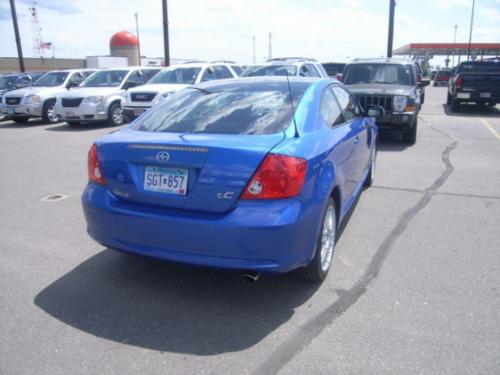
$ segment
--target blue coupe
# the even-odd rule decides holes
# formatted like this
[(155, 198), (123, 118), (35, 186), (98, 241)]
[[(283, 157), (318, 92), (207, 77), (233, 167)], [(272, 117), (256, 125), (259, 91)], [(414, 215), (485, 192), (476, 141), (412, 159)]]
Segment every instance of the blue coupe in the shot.
[(283, 273), (296, 269), (305, 278), (319, 282), (325, 278), (331, 265), (339, 226), (364, 186), (372, 185), (375, 169), (377, 129), (373, 118), (381, 114), (382, 109), (373, 106), (364, 110), (342, 84), (334, 80), (316, 80), (308, 78), (258, 77), (213, 82), (187, 88), (175, 94), (137, 119), (129, 127), (100, 138), (90, 149), (88, 156), (89, 181), (82, 198), (89, 236), (109, 248), (165, 260), (245, 271), (256, 276), (261, 272)]

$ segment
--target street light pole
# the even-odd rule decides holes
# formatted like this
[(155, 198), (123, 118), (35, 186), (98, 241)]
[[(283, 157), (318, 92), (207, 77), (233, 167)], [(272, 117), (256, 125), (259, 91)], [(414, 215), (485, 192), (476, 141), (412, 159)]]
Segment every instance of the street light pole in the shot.
[(20, 37), (17, 19), (17, 15), (15, 6), (15, 2), (14, 0), (10, 0), (10, 4), (11, 10), (14, 29), (15, 35), (16, 44), (18, 53), (19, 64), (21, 72), (25, 72), (24, 60), (23, 55)]
[(169, 42), (168, 21), (168, 13), (167, 0), (162, 0), (163, 16), (163, 27), (164, 49), (164, 54), (165, 66), (170, 66), (170, 61)]
[(256, 43), (255, 45), (256, 40), (255, 36), (252, 36), (253, 48), (253, 65), (255, 65), (256, 61)]
[(469, 60), (470, 59), (471, 49), (472, 31), (473, 29), (474, 11), (475, 5), (475, 0), (473, 0), (472, 3), (471, 20), (470, 25), (469, 36), (468, 49), (467, 56), (467, 60)]
[(389, 11), (389, 17), (388, 36), (387, 53), (387, 57), (392, 57), (393, 44), (394, 24), (394, 16), (396, 3), (395, 0), (390, 0), (389, 2), (390, 6)]
[(141, 52), (140, 45), (139, 28), (138, 17), (138, 13), (135, 13), (136, 27), (136, 33), (138, 41), (138, 61), (140, 67), (141, 65)]
[[(454, 26), (454, 44), (456, 44), (457, 31), (457, 27), (459, 26), (455, 25)], [(452, 67), (456, 66), (455, 65), (454, 63), (455, 57), (455, 51), (452, 56)], [(455, 47), (456, 49), (456, 46)]]

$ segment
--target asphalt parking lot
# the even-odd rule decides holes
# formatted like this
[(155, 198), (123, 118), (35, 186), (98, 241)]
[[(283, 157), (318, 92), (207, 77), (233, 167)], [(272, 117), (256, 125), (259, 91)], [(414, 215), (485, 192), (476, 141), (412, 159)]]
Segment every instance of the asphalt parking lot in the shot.
[(49, 126), (35, 120), (25, 124), (0, 123), (0, 332), (0, 374), (361, 374), (500, 374), (500, 106), (481, 111), (472, 106), (455, 115), (444, 107), (446, 88), (429, 87), (420, 117), (417, 145), (408, 148), (393, 137), (381, 138), (375, 186), (363, 192), (337, 244), (333, 267), (327, 280), (320, 286), (302, 282), (291, 276), (265, 276), (255, 285), (243, 283), (237, 273), (187, 267), (124, 255), (100, 246), (87, 237), (79, 197), (86, 183), (86, 153), (93, 140), (115, 128), (104, 125), (84, 125), (72, 128), (63, 123)]

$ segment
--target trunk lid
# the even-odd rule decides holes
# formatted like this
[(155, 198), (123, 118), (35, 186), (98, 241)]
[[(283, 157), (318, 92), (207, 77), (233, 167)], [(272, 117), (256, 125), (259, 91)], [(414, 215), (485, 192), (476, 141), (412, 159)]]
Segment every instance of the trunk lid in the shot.
[[(110, 192), (119, 199), (130, 202), (177, 209), (219, 213), (230, 210), (238, 199), (242, 191), (268, 152), (285, 138), (282, 133), (267, 135), (235, 135), (143, 132), (130, 129), (126, 129), (109, 135), (97, 142), (99, 158)], [(188, 176), (185, 191), (179, 194), (151, 191), (150, 171), (163, 173), (180, 170)]]

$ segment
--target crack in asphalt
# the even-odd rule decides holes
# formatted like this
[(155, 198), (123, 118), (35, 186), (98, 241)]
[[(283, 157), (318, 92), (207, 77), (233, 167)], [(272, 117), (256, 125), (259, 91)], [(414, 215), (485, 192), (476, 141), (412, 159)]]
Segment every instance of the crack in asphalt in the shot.
[[(445, 192), (439, 191), (441, 192), (434, 192), (434, 195), (454, 196), (459, 197), (469, 198), (488, 199), (500, 200), (500, 196), (473, 194), (456, 193), (450, 192)], [(425, 194), (425, 190), (414, 189), (408, 188), (402, 188), (394, 187), (379, 185), (375, 185), (370, 188), (376, 189), (394, 191), (408, 192), (410, 193)]]
[(382, 266), (398, 238), (404, 233), (412, 219), (430, 202), (437, 189), (441, 187), (453, 172), (454, 168), (450, 161), (450, 154), (458, 146), (458, 140), (451, 135), (433, 126), (425, 120), (429, 127), (453, 141), (442, 152), (441, 159), (445, 166), (445, 170), (434, 182), (431, 186), (423, 191), (424, 195), (419, 199), (417, 203), (405, 211), (397, 224), (387, 235), (374, 254), (367, 268), (360, 279), (348, 290), (338, 291), (338, 299), (319, 314), (305, 323), (286, 339), (272, 352), (270, 356), (253, 371), (254, 375), (269, 374), (276, 374), (299, 353), (311, 343), (322, 331), (356, 303), (379, 274)]

